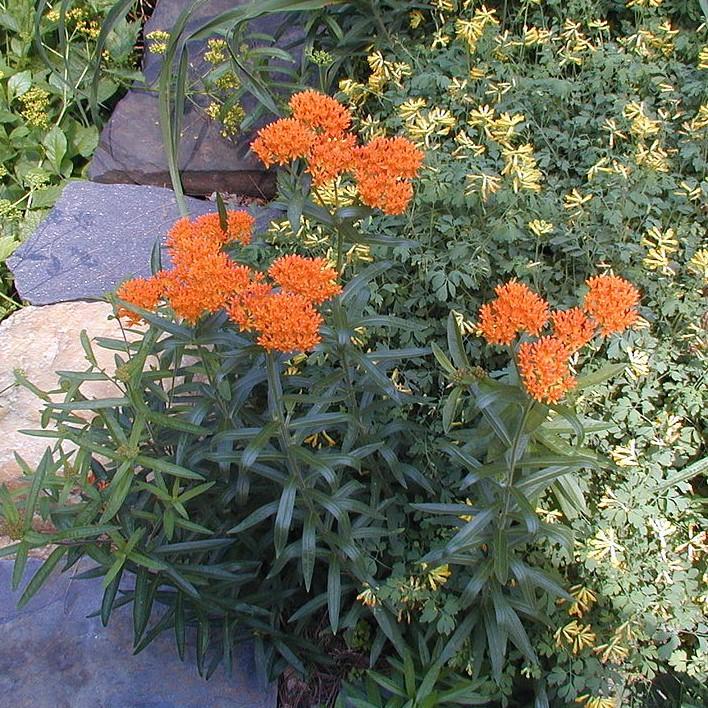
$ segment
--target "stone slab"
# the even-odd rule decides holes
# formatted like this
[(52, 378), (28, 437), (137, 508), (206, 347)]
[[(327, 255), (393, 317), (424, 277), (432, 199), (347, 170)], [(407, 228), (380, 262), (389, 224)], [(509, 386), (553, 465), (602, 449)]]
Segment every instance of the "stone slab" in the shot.
[[(31, 469), (35, 469), (45, 451), (54, 441), (49, 439), (25, 435), (18, 431), (39, 429), (43, 401), (26, 388), (15, 385), (15, 370), (20, 369), (27, 379), (44, 391), (55, 390), (57, 385), (56, 371), (84, 371), (89, 367), (79, 337), (81, 330), (85, 329), (90, 338), (101, 337), (118, 338), (122, 336), (120, 327), (115, 319), (109, 319), (113, 309), (109, 304), (101, 302), (72, 302), (40, 307), (26, 307), (15, 312), (0, 323), (0, 484), (4, 483), (11, 487), (16, 486), (23, 480), (22, 471), (14, 456), (15, 451), (20, 454)], [(98, 381), (85, 383), (81, 389), (90, 397), (107, 397), (116, 395), (116, 388), (111, 383)], [(100, 365), (111, 375), (115, 369), (114, 352), (94, 346), (94, 352)], [(68, 453), (72, 446), (65, 442), (65, 448)], [(60, 393), (54, 396), (55, 400), (63, 399)]]
[[(221, 667), (208, 682), (198, 676), (189, 648), (184, 664), (178, 660), (172, 634), (167, 632), (137, 656), (132, 656), (132, 612), (126, 607), (114, 611), (108, 627), (104, 628), (99, 619), (86, 616), (100, 608), (101, 580), (72, 580), (72, 572), (52, 575), (46, 586), (21, 611), (15, 608), (20, 594), (10, 591), (12, 562), (4, 560), (0, 562), (0, 624), (2, 635), (0, 646), (0, 704), (20, 708), (276, 708), (276, 689), (274, 685), (264, 687), (258, 679), (252, 646), (244, 643), (234, 651), (233, 677), (227, 678)], [(39, 562), (29, 559), (27, 580), (39, 566)]]
[[(160, 112), (156, 88), (163, 60), (162, 56), (146, 52), (143, 62), (145, 86), (136, 84), (116, 106), (107, 125), (102, 132), (99, 145), (89, 166), (89, 179), (105, 183), (129, 183), (171, 186), (160, 126)], [(269, 199), (275, 194), (275, 178), (249, 150), (255, 131), (270, 119), (265, 118), (249, 130), (232, 138), (224, 138), (220, 133), (221, 125), (206, 116), (202, 99), (195, 95), (188, 103), (183, 120), (179, 164), (185, 193), (195, 195), (206, 195), (216, 191), (227, 192)], [(182, 11), (192, 4), (193, 0), (160, 0), (145, 28), (145, 35), (157, 30), (170, 31)], [(186, 28), (193, 28), (199, 21), (246, 3), (250, 0), (207, 0)], [(253, 20), (248, 33), (261, 33), (274, 36), (283, 20), (278, 16), (267, 16)], [(191, 76), (199, 76), (207, 68), (201, 54), (204, 44), (197, 42), (189, 44)], [(286, 48), (296, 42), (303, 33), (297, 28), (292, 27), (276, 41), (278, 46)], [(256, 102), (252, 96), (246, 94), (242, 103), (247, 114), (254, 109)]]
[[(150, 258), (156, 238), (163, 239), (179, 214), (174, 194), (171, 189), (132, 185), (107, 185), (76, 181), (68, 184), (53, 209), (32, 236), (21, 245), (8, 260), (8, 265), (15, 277), (15, 285), (21, 297), (35, 306), (73, 300), (97, 298), (112, 290), (126, 278), (150, 275)], [(214, 202), (188, 198), (187, 203), (191, 215), (196, 216), (216, 210)], [(263, 228), (275, 212), (258, 207), (250, 207), (257, 219), (257, 228)]]

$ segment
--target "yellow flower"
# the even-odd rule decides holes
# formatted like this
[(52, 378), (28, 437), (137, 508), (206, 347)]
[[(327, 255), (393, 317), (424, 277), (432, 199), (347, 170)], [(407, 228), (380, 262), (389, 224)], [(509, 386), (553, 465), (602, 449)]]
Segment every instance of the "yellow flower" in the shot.
[(467, 174), (468, 186), (465, 191), (465, 194), (470, 195), (478, 192), (482, 195), (482, 199), (485, 203), (491, 194), (496, 193), (501, 187), (502, 179), (498, 176), (483, 173), (479, 174)]
[(374, 590), (366, 583), (363, 590), (358, 594), (356, 599), (360, 601), (364, 605), (368, 607), (376, 607), (379, 603), (379, 601), (375, 594)]
[(626, 140), (627, 138), (626, 134), (619, 130), (616, 123), (615, 119), (606, 119), (602, 127), (602, 130), (609, 132), (610, 136), (609, 141), (609, 146), (613, 149), (616, 140), (623, 139), (621, 140)]
[(49, 98), (50, 94), (45, 90), (39, 87), (32, 87), (21, 96), (20, 95), (19, 100), (22, 105), (21, 114), (24, 118), (28, 126), (35, 127), (43, 129), (49, 127), (49, 117), (48, 113), (49, 105)]
[(432, 591), (436, 591), (445, 584), (451, 575), (451, 571), (448, 565), (443, 565), (429, 569), (428, 568), (427, 564), (423, 563), (421, 565), (426, 574), (425, 580)]
[(575, 187), (571, 192), (563, 197), (564, 207), (567, 210), (571, 212), (571, 217), (575, 217), (581, 214), (583, 210), (583, 206), (591, 201), (593, 197), (591, 194), (583, 196)]
[(616, 699), (612, 698), (595, 697), (588, 694), (583, 694), (576, 699), (576, 703), (583, 704), (587, 708), (615, 708), (616, 704)]
[(227, 57), (227, 44), (225, 40), (221, 38), (213, 38), (208, 40), (207, 45), (207, 50), (204, 54), (204, 59), (208, 62), (214, 65), (219, 64), (225, 61)]
[(158, 30), (145, 35), (148, 41), (147, 48), (150, 53), (161, 55), (166, 52), (170, 36), (169, 32)]
[(630, 8), (634, 7), (651, 8), (657, 8), (662, 4), (663, 0), (627, 0), (627, 7)]
[(638, 165), (642, 165), (658, 172), (670, 172), (670, 164), (668, 160), (669, 156), (667, 151), (662, 148), (658, 140), (656, 140), (648, 147), (639, 142), (636, 147), (635, 160)]
[(569, 615), (580, 618), (586, 613), (590, 611), (597, 600), (597, 596), (593, 591), (586, 587), (581, 585), (576, 585), (570, 588), (570, 594), (575, 598), (575, 602), (571, 604), (568, 610)]
[(410, 120), (419, 114), (421, 110), (426, 108), (427, 103), (424, 97), (417, 97), (415, 98), (410, 98), (405, 101), (399, 106), (398, 111), (401, 117), (406, 121)]
[(554, 635), (557, 646), (570, 645), (571, 650), (574, 655), (578, 654), (586, 648), (595, 646), (596, 636), (590, 625), (581, 623), (576, 620), (574, 620), (564, 626), (559, 628)]
[(621, 557), (624, 553), (624, 547), (618, 542), (613, 527), (606, 530), (600, 529), (593, 538), (588, 541), (588, 545), (592, 550), (588, 552), (588, 557), (599, 562), (609, 555), (610, 562), (612, 566), (618, 568), (622, 566), (622, 561)]
[(628, 446), (615, 446), (610, 453), (610, 456), (615, 463), (620, 467), (634, 467), (638, 466), (639, 462), (637, 457), (636, 440), (633, 439), (629, 441)]
[(699, 53), (698, 62), (698, 69), (708, 69), (708, 45), (702, 48)]
[(640, 139), (645, 139), (658, 133), (661, 127), (661, 123), (648, 117), (645, 113), (643, 105), (635, 102), (631, 102), (624, 107), (623, 112), (624, 117), (631, 121), (631, 133)]
[(648, 251), (646, 256), (643, 260), (644, 266), (650, 270), (660, 270), (664, 275), (672, 276), (676, 273), (670, 266), (671, 256), (678, 252), (679, 246), (674, 229), (670, 228), (662, 230), (654, 226), (649, 229), (642, 240), (641, 244), (648, 247)]
[(423, 13), (419, 10), (413, 10), (409, 16), (409, 26), (413, 29), (415, 29), (422, 25), (425, 19)]
[(537, 192), (541, 190), (541, 182), (543, 175), (539, 169), (533, 151), (533, 147), (529, 142), (514, 149), (502, 147), (502, 154), (505, 164), (501, 174), (505, 176), (512, 176), (512, 188), (515, 193), (524, 190)]
[(551, 233), (554, 229), (554, 224), (543, 220), (534, 219), (536, 220), (529, 221), (527, 225), (531, 232), (538, 237)]
[(703, 278), (704, 282), (708, 282), (708, 249), (699, 249), (690, 260), (688, 267), (689, 271)]

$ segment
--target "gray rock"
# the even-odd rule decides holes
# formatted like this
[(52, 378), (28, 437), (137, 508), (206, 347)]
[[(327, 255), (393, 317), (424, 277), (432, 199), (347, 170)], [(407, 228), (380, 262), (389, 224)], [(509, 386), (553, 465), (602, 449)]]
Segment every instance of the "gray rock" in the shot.
[[(163, 239), (170, 227), (179, 216), (174, 194), (171, 189), (132, 185), (106, 185), (77, 181), (68, 184), (52, 211), (32, 236), (18, 248), (8, 261), (20, 296), (32, 304), (39, 305), (100, 297), (128, 277), (141, 277), (150, 275), (150, 258), (156, 238)], [(187, 203), (191, 215), (196, 216), (216, 210), (213, 202), (188, 198)], [(258, 207), (250, 207), (260, 229), (272, 218), (273, 211)]]
[[(129, 183), (171, 186), (160, 126), (158, 95), (156, 90), (163, 57), (146, 51), (143, 67), (147, 87), (136, 84), (117, 105), (101, 135), (99, 146), (89, 167), (89, 179), (105, 183)], [(185, 193), (195, 195), (205, 195), (218, 191), (270, 198), (275, 194), (275, 178), (249, 150), (255, 131), (271, 118), (265, 118), (248, 130), (232, 139), (222, 138), (220, 124), (205, 116), (204, 106), (188, 101), (182, 124), (179, 165)], [(174, 25), (182, 10), (192, 4), (193, 0), (161, 0), (145, 28), (146, 35), (157, 30), (169, 31)], [(209, 0), (199, 11), (187, 28), (194, 27), (199, 19), (209, 18), (239, 5), (246, 4), (248, 0)], [(204, 44), (197, 42), (189, 44), (191, 76), (199, 76), (206, 67), (201, 55)], [(248, 31), (274, 35), (282, 20), (271, 16), (255, 19)], [(297, 28), (291, 28), (276, 43), (286, 49), (303, 35)], [(252, 96), (245, 96), (243, 106), (247, 113), (252, 112), (256, 104)]]
[[(189, 649), (184, 664), (178, 659), (172, 634), (168, 631), (136, 656), (132, 655), (132, 613), (128, 607), (115, 610), (107, 628), (102, 627), (99, 617), (86, 618), (100, 607), (102, 592), (100, 580), (72, 580), (72, 572), (52, 575), (45, 586), (22, 610), (16, 610), (16, 603), (20, 595), (9, 590), (13, 563), (4, 559), (0, 564), (0, 624), (3, 638), (0, 651), (0, 703), (22, 708), (276, 708), (276, 685), (263, 686), (255, 663), (252, 645), (248, 643), (238, 646), (234, 652), (233, 675), (229, 679), (221, 667), (208, 682), (198, 676)], [(31, 577), (41, 563), (30, 558), (26, 577)]]

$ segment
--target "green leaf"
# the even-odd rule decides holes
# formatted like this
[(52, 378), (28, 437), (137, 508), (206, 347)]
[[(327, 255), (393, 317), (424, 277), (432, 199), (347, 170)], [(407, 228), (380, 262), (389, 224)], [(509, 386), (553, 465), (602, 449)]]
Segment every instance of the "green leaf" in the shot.
[(459, 387), (454, 387), (448, 396), (443, 407), (442, 416), (443, 426), (445, 433), (449, 433), (454, 423), (464, 390)]
[(272, 501), (260, 507), (253, 512), (245, 519), (237, 525), (229, 530), (227, 533), (232, 534), (238, 534), (260, 523), (271, 516), (277, 513), (279, 506), (279, 501)]
[[(52, 455), (50, 448), (46, 448), (35, 473), (32, 478), (32, 482), (25, 505), (25, 510), (24, 529), (25, 533), (30, 531), (37, 506), (38, 497), (44, 483), (45, 478), (53, 464)], [(16, 459), (26, 467), (26, 463), (16, 454)]]
[(120, 467), (115, 475), (106, 491), (108, 498), (108, 503), (100, 519), (99, 523), (103, 524), (110, 520), (118, 513), (130, 492), (134, 476), (133, 465), (129, 462), (124, 462)]
[(314, 571), (316, 558), (316, 540), (317, 516), (314, 511), (310, 511), (306, 516), (303, 529), (301, 562), (306, 591), (309, 592)]
[(56, 173), (60, 174), (62, 161), (67, 151), (67, 138), (63, 131), (57, 126), (53, 126), (49, 132), (45, 136), (42, 141), (42, 145), (44, 146), (47, 158), (53, 167)]
[(448, 347), (455, 367), (460, 370), (465, 370), (471, 368), (471, 365), (465, 351), (461, 332), (453, 311), (448, 314), (447, 327), (447, 337)]
[(7, 85), (8, 103), (12, 103), (13, 100), (22, 96), (32, 87), (32, 74), (30, 70), (25, 70), (14, 74), (8, 79)]
[(656, 491), (662, 491), (682, 482), (688, 481), (699, 475), (705, 475), (708, 471), (708, 457), (706, 457), (691, 464), (674, 474), (669, 476), (667, 479), (656, 487)]
[(47, 580), (58, 563), (68, 550), (66, 546), (59, 546), (53, 550), (51, 554), (34, 575), (28, 584), (18, 602), (18, 608), (24, 607), (27, 603), (39, 590)]
[(290, 530), (297, 492), (297, 484), (294, 478), (291, 477), (286, 484), (281, 495), (274, 526), (274, 544), (276, 556), (279, 556), (286, 544)]
[(445, 372), (450, 375), (455, 375), (457, 371), (454, 365), (447, 357), (440, 347), (435, 342), (431, 342), (431, 349), (436, 359)]
[[(102, 625), (107, 626), (109, 621), (119, 586), (121, 581), (123, 569), (121, 562), (115, 575), (105, 588), (102, 601), (100, 613)], [(116, 561), (118, 563), (120, 559)]]
[(144, 455), (138, 455), (135, 459), (135, 463), (147, 468), (180, 478), (198, 480), (203, 480), (204, 476), (197, 472), (188, 469), (163, 459), (155, 458), (150, 458)]
[(228, 216), (226, 208), (222, 197), (220, 193), (216, 191), (216, 202), (219, 219), (220, 228), (224, 233), (228, 233)]
[(133, 602), (133, 615), (134, 645), (136, 645), (141, 637), (146, 627), (151, 613), (152, 605), (152, 594), (150, 586), (150, 575), (146, 568), (139, 568), (136, 574)]
[(330, 555), (329, 561), (327, 585), (327, 602), (330, 625), (332, 632), (336, 635), (338, 630), (341, 604), (341, 577), (340, 562), (338, 556), (334, 553)]
[(582, 390), (604, 382), (622, 373), (627, 368), (627, 364), (607, 364), (597, 371), (578, 377), (576, 388), (578, 390)]
[(505, 585), (508, 577), (509, 563), (509, 549), (507, 541), (507, 531), (504, 525), (500, 523), (495, 532), (494, 539), (493, 554), (494, 572), (496, 577), (500, 584)]

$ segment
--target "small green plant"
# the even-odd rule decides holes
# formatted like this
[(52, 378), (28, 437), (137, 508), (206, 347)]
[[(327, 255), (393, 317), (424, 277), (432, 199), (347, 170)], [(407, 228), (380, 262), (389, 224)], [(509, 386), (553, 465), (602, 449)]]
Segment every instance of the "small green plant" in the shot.
[[(80, 2), (36, 3), (31, 0), (3, 0), (0, 4), (0, 42), (4, 48), (0, 66), (0, 318), (19, 305), (11, 296), (11, 281), (3, 263), (26, 236), (34, 230), (45, 213), (54, 203), (67, 179), (78, 177), (98, 144), (98, 129), (89, 116), (89, 90), (101, 24), (114, 3), (103, 0)], [(134, 69), (134, 49), (141, 23), (120, 16), (113, 25), (103, 48), (103, 69), (98, 77), (97, 94), (102, 106), (106, 106), (122, 87), (139, 76)]]

